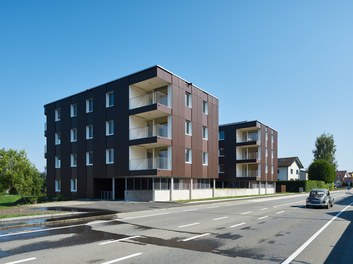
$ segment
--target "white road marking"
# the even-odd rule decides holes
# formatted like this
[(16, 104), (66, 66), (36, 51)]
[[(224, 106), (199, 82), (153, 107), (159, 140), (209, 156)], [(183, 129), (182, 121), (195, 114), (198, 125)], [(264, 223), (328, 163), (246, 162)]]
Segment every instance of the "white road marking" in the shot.
[(184, 225), (178, 226), (178, 228), (182, 228), (196, 225), (201, 224), (198, 222), (194, 223)]
[(99, 243), (99, 245), (104, 245), (117, 242), (125, 241), (130, 239), (142, 237), (139, 235), (135, 235), (137, 236), (133, 236), (120, 239), (116, 240), (112, 240)]
[(257, 218), (260, 220), (263, 219), (270, 217), (268, 216), (264, 216), (262, 217)]
[(252, 213), (252, 211), (249, 211), (241, 213), (241, 215), (244, 215)]
[(299, 203), (303, 203), (304, 204), (305, 203), (305, 199), (303, 199), (303, 200), (295, 202), (294, 202), (283, 204), (273, 206), (273, 208), (275, 208), (288, 205), (293, 204)]
[(180, 241), (185, 242), (192, 240), (202, 237), (203, 237), (211, 234), (209, 233), (204, 233), (206, 234), (202, 234), (197, 236), (191, 237)]
[(213, 221), (218, 221), (219, 220), (226, 219), (229, 217), (227, 216), (223, 216), (225, 217), (221, 217), (213, 219)]
[(200, 209), (186, 209), (188, 210), (183, 210), (183, 212), (187, 212), (199, 210)]
[(157, 216), (170, 214), (170, 212), (164, 212), (166, 213), (162, 213), (154, 214), (146, 215), (131, 217), (116, 219), (115, 221), (125, 220), (129, 220), (134, 219), (143, 218)]
[(210, 206), (212, 207), (207, 207), (207, 209), (219, 208), (218, 207), (220, 206)]
[(14, 264), (21, 263), (29, 261), (36, 260), (36, 257), (31, 257), (33, 258), (24, 259), (16, 261), (4, 263), (5, 264)]
[(242, 223), (230, 226), (230, 228), (238, 227), (239, 226), (247, 224), (244, 222)]
[(137, 253), (133, 254), (120, 258), (106, 262), (102, 263), (103, 264), (110, 264), (118, 262), (131, 258), (141, 255), (143, 254), (141, 253)]
[(349, 207), (353, 205), (353, 203), (351, 203), (351, 204), (347, 206), (333, 217), (332, 219), (321, 228), (311, 237), (301, 246), (291, 255), (283, 262), (281, 263), (284, 264), (288, 264), (292, 262), (299, 254), (315, 240), (331, 223), (340, 216), (340, 214), (347, 210)]
[(275, 214), (281, 214), (285, 212), (286, 211), (280, 211)]
[(261, 211), (269, 209), (267, 208), (263, 208), (261, 209), (259, 210)]

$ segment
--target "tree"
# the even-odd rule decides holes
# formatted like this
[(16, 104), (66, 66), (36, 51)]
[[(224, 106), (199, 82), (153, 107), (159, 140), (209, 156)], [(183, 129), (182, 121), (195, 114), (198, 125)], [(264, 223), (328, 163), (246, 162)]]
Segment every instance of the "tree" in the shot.
[(326, 183), (332, 183), (335, 179), (336, 178), (335, 169), (334, 165), (327, 161), (328, 160), (318, 159), (320, 160), (316, 160), (309, 166), (308, 171), (308, 176), (309, 180), (314, 180), (323, 181)]
[(29, 160), (25, 151), (24, 150), (18, 151), (11, 149), (7, 150), (3, 149), (0, 149), (0, 191), (11, 190), (22, 195), (27, 195), (39, 196), (42, 192), (44, 180), (37, 169), (35, 167)]
[(334, 168), (335, 171), (337, 167), (337, 163), (335, 159), (336, 145), (335, 146), (333, 135), (324, 133), (316, 139), (315, 146), (317, 148), (313, 150), (314, 157), (314, 161), (317, 160), (325, 160), (332, 164)]

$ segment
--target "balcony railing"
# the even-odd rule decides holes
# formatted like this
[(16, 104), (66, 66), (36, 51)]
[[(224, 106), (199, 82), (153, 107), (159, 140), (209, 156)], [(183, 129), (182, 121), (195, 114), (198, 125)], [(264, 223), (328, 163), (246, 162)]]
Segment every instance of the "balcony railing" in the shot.
[(168, 135), (168, 125), (157, 124), (157, 125), (142, 127), (141, 127), (130, 129), (130, 140), (137, 139), (145, 138), (149, 137), (156, 136), (167, 138), (171, 138)]
[(152, 92), (154, 93), (143, 94), (145, 95), (135, 97), (130, 99), (130, 109), (132, 109), (136, 108), (153, 104), (158, 103), (168, 106), (168, 95), (160, 92)]
[(171, 165), (171, 158), (155, 157), (155, 158), (135, 159), (130, 160), (130, 170), (140, 170), (159, 169), (170, 170)]
[(255, 177), (259, 176), (259, 171), (257, 170), (250, 170), (246, 172), (243, 172), (239, 175), (236, 176), (240, 177)]
[(258, 159), (258, 152), (253, 152), (251, 153), (243, 154), (239, 160), (245, 160), (254, 159)]
[(237, 140), (238, 143), (241, 143), (255, 141), (259, 141), (259, 137), (258, 132), (254, 132), (252, 133), (243, 133)]

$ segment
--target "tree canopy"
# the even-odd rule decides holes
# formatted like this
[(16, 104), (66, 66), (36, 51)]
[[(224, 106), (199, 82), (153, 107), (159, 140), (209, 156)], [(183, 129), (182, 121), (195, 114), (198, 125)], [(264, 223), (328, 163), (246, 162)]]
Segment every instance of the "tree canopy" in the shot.
[(25, 151), (23, 150), (19, 151), (11, 149), (7, 150), (3, 149), (0, 149), (0, 191), (11, 190), (19, 194), (24, 195), (30, 195), (37, 196), (41, 194), (44, 182), (43, 178), (33, 164), (29, 160)]
[(316, 139), (315, 146), (316, 147), (313, 151), (314, 157), (314, 161), (317, 160), (325, 160), (332, 164), (334, 168), (335, 171), (337, 167), (337, 163), (335, 159), (336, 145), (335, 146), (333, 135), (324, 133)]
[(316, 160), (309, 166), (308, 170), (308, 174), (309, 180), (316, 180), (323, 181), (326, 183), (332, 183), (335, 179), (336, 178), (335, 169), (334, 165), (327, 161), (328, 160), (318, 159), (320, 160)]

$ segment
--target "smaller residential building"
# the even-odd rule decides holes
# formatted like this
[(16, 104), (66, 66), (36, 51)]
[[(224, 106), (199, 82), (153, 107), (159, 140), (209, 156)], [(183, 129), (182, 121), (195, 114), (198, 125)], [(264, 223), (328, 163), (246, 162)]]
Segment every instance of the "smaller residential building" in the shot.
[(342, 171), (336, 171), (336, 178), (334, 182), (335, 186), (338, 187), (345, 186), (349, 184), (351, 185), (352, 181), (352, 175), (347, 172), (349, 171), (344, 170)]
[(289, 180), (299, 180), (301, 179), (300, 174), (301, 176), (300, 170), (304, 168), (301, 162), (298, 157), (285, 157), (283, 158), (278, 158), (278, 180), (288, 181)]

